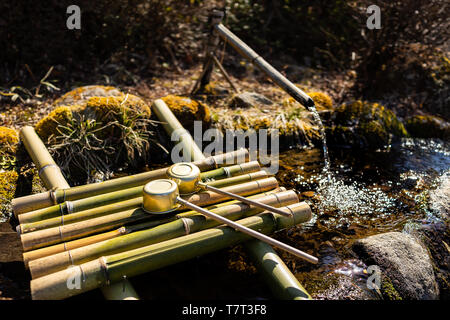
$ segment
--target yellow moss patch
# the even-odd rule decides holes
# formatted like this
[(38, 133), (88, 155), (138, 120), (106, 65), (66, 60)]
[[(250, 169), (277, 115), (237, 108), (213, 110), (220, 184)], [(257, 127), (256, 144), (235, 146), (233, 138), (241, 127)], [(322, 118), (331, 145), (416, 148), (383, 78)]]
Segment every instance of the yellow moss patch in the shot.
[(17, 145), (19, 141), (18, 133), (13, 129), (5, 127), (0, 126), (0, 151), (4, 151), (10, 153), (14, 153), (16, 149)]
[[(5, 172), (0, 172), (0, 211), (4, 216), (8, 216), (10, 211), (10, 202), (14, 197), (18, 176), (17, 172), (13, 171), (7, 171)], [(1, 219), (1, 214), (0, 217)]]
[(168, 106), (183, 126), (187, 127), (188, 129), (193, 128), (193, 121), (201, 121), (209, 125), (211, 121), (211, 116), (209, 108), (207, 105), (200, 102), (187, 97), (171, 95), (161, 98)]
[[(45, 141), (53, 134), (56, 134), (58, 125), (65, 125), (71, 121), (73, 117), (71, 107), (66, 106), (62, 106), (55, 109), (48, 115), (42, 119), (36, 124), (35, 129), (38, 135)], [(76, 107), (79, 108), (79, 106)]]
[(315, 103), (318, 110), (327, 110), (332, 109), (333, 105), (333, 103), (331, 97), (324, 93), (320, 92), (308, 92), (307, 94), (312, 98)]

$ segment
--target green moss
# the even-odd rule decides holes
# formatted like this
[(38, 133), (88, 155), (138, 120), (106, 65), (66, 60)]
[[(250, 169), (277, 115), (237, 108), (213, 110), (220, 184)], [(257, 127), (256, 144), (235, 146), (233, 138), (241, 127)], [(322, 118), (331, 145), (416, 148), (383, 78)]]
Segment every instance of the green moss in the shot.
[(0, 214), (0, 219), (9, 217), (11, 210), (10, 203), (14, 196), (16, 188), (16, 184), (18, 177), (17, 172), (13, 171), (6, 171), (4, 172), (0, 172), (0, 210), (1, 216)]
[[(366, 148), (379, 148), (387, 144), (391, 137), (406, 137), (408, 134), (404, 126), (392, 111), (377, 103), (372, 103), (358, 100), (351, 103), (342, 105), (335, 110), (333, 118), (335, 129), (329, 130), (330, 135), (330, 142), (346, 143), (355, 146)], [(345, 131), (346, 141), (342, 141), (342, 136), (333, 137), (334, 134), (342, 135)]]
[(445, 139), (450, 137), (450, 125), (441, 118), (435, 116), (427, 115), (416, 115), (411, 117), (406, 120), (406, 126), (410, 134), (415, 137), (428, 138), (441, 138)]
[(391, 281), (388, 277), (384, 276), (382, 281), (381, 284), (381, 292), (385, 300), (402, 300), (402, 298), (398, 292), (394, 287)]

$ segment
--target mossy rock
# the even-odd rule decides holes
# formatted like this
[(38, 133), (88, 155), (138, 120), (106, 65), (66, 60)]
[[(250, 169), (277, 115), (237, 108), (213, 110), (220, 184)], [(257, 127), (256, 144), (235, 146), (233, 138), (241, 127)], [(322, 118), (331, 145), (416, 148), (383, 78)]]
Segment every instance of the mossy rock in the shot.
[(94, 97), (107, 97), (118, 96), (120, 97), (126, 95), (118, 89), (114, 87), (110, 86), (94, 85), (86, 86), (80, 87), (66, 93), (58, 99), (54, 101), (53, 106), (68, 106), (84, 104), (89, 98)]
[(14, 198), (18, 176), (17, 171), (5, 171), (0, 173), (0, 220), (4, 219), (9, 217), (11, 210), (10, 202)]
[(19, 142), (19, 136), (16, 130), (15, 130), (11, 128), (0, 126), (0, 152), (4, 152), (6, 153), (13, 154), (16, 152), (17, 146)]
[(327, 129), (327, 137), (330, 143), (348, 145), (361, 148), (376, 149), (387, 145), (394, 138), (406, 137), (408, 134), (403, 124), (392, 111), (377, 103), (364, 102), (359, 100), (352, 103), (344, 104), (337, 108), (334, 112), (332, 117), (333, 125)]
[(382, 275), (381, 286), (380, 290), (382, 295), (385, 300), (403, 300), (401, 296), (392, 283), (392, 281), (386, 275)]
[(91, 97), (87, 102), (86, 107), (91, 109), (95, 112), (97, 120), (103, 122), (116, 120), (122, 123), (127, 118), (150, 118), (151, 110), (149, 106), (140, 98), (130, 94), (113, 97)]
[(193, 99), (188, 97), (172, 95), (169, 95), (161, 98), (167, 105), (177, 118), (183, 126), (188, 130), (192, 132), (194, 128), (194, 121), (202, 121), (204, 126), (209, 127), (211, 123), (211, 115), (209, 107), (205, 104)]
[(416, 115), (411, 117), (406, 120), (406, 127), (411, 136), (415, 137), (424, 138), (433, 138), (450, 139), (450, 124), (441, 118), (436, 116), (428, 115)]
[(320, 111), (325, 110), (331, 110), (333, 107), (333, 102), (330, 96), (325, 93), (321, 92), (307, 92), (307, 93), (313, 100), (316, 106), (316, 109)]
[(15, 156), (19, 142), (19, 136), (16, 130), (6, 127), (0, 126), (0, 169), (5, 169), (7, 170), (15, 166), (16, 162), (16, 156)]
[(55, 109), (49, 114), (38, 122), (35, 127), (35, 130), (40, 137), (43, 141), (47, 141), (50, 136), (58, 133), (58, 126), (65, 126), (73, 119), (72, 108), (69, 106), (60, 106)]
[(205, 94), (209, 100), (222, 99), (227, 97), (230, 93), (230, 91), (226, 88), (221, 86), (214, 82), (210, 82), (203, 88), (199, 94)]

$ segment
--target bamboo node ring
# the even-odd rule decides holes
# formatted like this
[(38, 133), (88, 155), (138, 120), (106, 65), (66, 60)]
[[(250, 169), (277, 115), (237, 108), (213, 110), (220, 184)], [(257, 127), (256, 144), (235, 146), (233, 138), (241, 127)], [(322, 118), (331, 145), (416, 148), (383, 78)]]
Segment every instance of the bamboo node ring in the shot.
[(41, 177), (41, 175), (46, 168), (51, 167), (55, 167), (60, 171), (61, 171), (59, 167), (60, 166), (58, 166), (55, 164), (46, 164), (48, 165), (44, 165), (38, 172), (39, 177)]

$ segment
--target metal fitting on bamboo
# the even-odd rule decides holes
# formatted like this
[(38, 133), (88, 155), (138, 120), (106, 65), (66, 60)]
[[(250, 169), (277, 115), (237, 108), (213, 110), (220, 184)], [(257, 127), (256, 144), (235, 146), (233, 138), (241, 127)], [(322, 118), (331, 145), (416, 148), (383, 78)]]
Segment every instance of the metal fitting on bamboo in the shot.
[[(57, 254), (29, 262), (29, 268), (33, 279), (55, 272), (62, 270), (72, 265), (78, 265), (103, 256), (125, 251), (152, 244), (220, 225), (220, 223), (212, 219), (199, 214), (193, 214), (180, 217), (176, 220), (162, 224), (153, 228), (126, 234), (120, 237), (89, 245), (81, 248), (70, 250)], [(253, 207), (243, 203), (236, 203), (210, 210), (214, 213), (231, 220), (238, 220), (262, 212), (263, 208)], [(293, 204), (298, 202), (298, 197), (293, 190), (258, 197), (257, 201), (278, 207), (282, 207)]]
[[(70, 188), (61, 184), (58, 185), (58, 189), (52, 191), (16, 198), (12, 200), (12, 208), (16, 217), (24, 213), (48, 207), (52, 205), (61, 203), (65, 201), (72, 201), (125, 189), (134, 187), (141, 186), (152, 180), (163, 178), (165, 177), (167, 168), (160, 169), (129, 176), (114, 179), (97, 183), (89, 184)], [(249, 154), (247, 149), (240, 149), (235, 151), (205, 158), (194, 162), (202, 171), (206, 171), (216, 169), (220, 167), (243, 163), (249, 161)], [(24, 131), (29, 133), (29, 128)]]
[[(89, 209), (81, 210), (75, 210), (75, 205), (73, 205), (72, 214), (61, 214), (59, 211), (59, 216), (53, 218), (49, 218), (28, 223), (23, 223), (17, 227), (17, 232), (20, 234), (41, 230), (53, 227), (77, 222), (129, 209), (141, 207), (142, 203), (142, 198), (141, 200), (142, 191), (140, 191), (135, 198)], [(230, 178), (212, 181), (208, 182), (208, 185), (215, 187), (224, 187), (265, 178), (268, 176), (264, 171), (258, 171)], [(27, 216), (33, 213), (31, 212), (18, 216)]]
[[(149, 219), (148, 213), (141, 209), (133, 209), (126, 211), (120, 212), (91, 219), (70, 224), (27, 233), (21, 235), (21, 240), (24, 251), (28, 251), (66, 241), (71, 240), (101, 232), (107, 231), (124, 224)], [(243, 196), (251, 195), (264, 192), (278, 187), (278, 181), (273, 177), (268, 178), (222, 188), (223, 190)], [(228, 196), (208, 191), (193, 194), (184, 199), (199, 206), (205, 206), (230, 199)], [(155, 220), (155, 225), (160, 224), (161, 220)]]
[[(249, 236), (226, 226), (203, 230), (195, 233), (124, 252), (99, 258), (83, 264), (38, 278), (31, 281), (31, 292), (33, 300), (50, 299), (64, 299), (105, 285), (111, 282), (119, 281), (124, 275), (131, 277), (183, 261), (237, 244), (250, 238)], [(246, 218), (238, 221), (242, 225), (265, 234), (270, 234), (276, 231), (307, 221), (311, 218), (311, 211), (307, 203), (296, 203), (285, 208), (293, 213), (290, 218), (266, 212), (259, 215)], [(83, 275), (80, 289), (70, 290), (67, 286), (67, 280)]]
[(60, 169), (56, 164), (43, 143), (33, 128), (34, 127), (26, 126), (20, 130), (20, 138), (37, 168), (40, 177), (47, 189), (58, 188), (70, 188)]
[[(154, 223), (152, 222), (145, 222), (137, 224), (127, 225), (114, 230), (66, 242), (57, 244), (26, 252), (23, 253), (23, 258), (26, 269), (30, 261), (53, 255), (62, 252), (86, 246), (106, 240), (112, 239), (129, 233), (148, 228)], [(281, 192), (286, 191), (286, 187), (280, 187), (270, 191), (249, 196), (252, 199), (256, 199), (259, 197)], [(209, 210), (211, 210), (233, 204), (240, 202), (236, 200), (223, 202), (205, 207)], [(192, 211), (188, 211), (184, 213), (175, 215), (178, 219), (185, 215), (187, 216), (199, 213)]]

